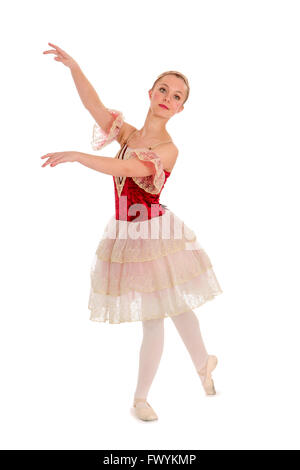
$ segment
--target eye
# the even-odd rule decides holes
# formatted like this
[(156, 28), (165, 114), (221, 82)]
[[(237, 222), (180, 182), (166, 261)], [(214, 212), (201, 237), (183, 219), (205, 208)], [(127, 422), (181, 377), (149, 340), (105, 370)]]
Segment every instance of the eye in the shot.
[[(160, 87), (159, 90), (167, 90), (163, 87)], [(179, 99), (177, 100), (180, 100), (180, 96), (178, 95), (173, 95), (175, 96)]]

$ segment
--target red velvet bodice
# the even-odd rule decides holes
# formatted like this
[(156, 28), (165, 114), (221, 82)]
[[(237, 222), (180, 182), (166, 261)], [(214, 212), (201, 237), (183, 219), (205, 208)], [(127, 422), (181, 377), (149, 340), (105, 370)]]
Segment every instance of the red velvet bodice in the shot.
[[(159, 201), (160, 195), (167, 179), (171, 174), (168, 170), (163, 170), (165, 174), (165, 180), (158, 194), (153, 194), (146, 191), (136, 184), (131, 177), (126, 177), (126, 179), (120, 196), (119, 198), (115, 178), (113, 176), (115, 196), (115, 219), (131, 221), (138, 217), (138, 220), (150, 219), (154, 217), (163, 215), (166, 211)], [(130, 207), (135, 204), (141, 204), (146, 208), (145, 211), (139, 211), (137, 207), (131, 209), (131, 216), (128, 212)], [(150, 208), (152, 203), (152, 209)]]

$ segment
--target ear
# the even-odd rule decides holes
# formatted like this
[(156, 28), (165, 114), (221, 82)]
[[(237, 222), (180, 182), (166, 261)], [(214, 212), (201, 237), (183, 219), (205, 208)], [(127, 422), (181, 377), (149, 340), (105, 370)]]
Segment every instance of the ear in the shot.
[(182, 107), (176, 112), (178, 113), (182, 112), (184, 108), (184, 105), (180, 106)]
[(148, 90), (148, 92), (150, 100), (151, 100), (152, 94), (152, 90), (150, 90), (152, 89)]

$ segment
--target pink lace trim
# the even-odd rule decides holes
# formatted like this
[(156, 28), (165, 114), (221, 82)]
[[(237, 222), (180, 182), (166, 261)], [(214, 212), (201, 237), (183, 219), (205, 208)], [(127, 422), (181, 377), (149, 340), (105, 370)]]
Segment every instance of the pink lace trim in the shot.
[(165, 181), (165, 175), (162, 162), (158, 155), (151, 151), (140, 151), (130, 150), (129, 158), (133, 157), (137, 157), (141, 160), (153, 163), (155, 168), (155, 173), (151, 175), (147, 176), (137, 177), (132, 177), (133, 181), (140, 187), (146, 191), (152, 194), (157, 194), (160, 192)]
[(94, 123), (93, 129), (93, 133), (91, 143), (93, 150), (98, 150), (102, 148), (112, 142), (117, 136), (124, 121), (124, 118), (121, 112), (116, 110), (111, 109), (107, 109), (115, 118), (108, 133), (105, 132), (98, 124), (99, 123)]

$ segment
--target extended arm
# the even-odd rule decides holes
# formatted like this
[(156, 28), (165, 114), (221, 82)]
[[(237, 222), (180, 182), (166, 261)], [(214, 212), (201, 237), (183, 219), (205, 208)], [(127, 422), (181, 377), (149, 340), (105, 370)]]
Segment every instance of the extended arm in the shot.
[(160, 172), (166, 166), (172, 170), (175, 164), (178, 155), (178, 151), (177, 147), (173, 146), (170, 148), (161, 150), (159, 158), (158, 155), (151, 152), (134, 152), (136, 155), (126, 160), (122, 160), (117, 158), (97, 156), (92, 155), (79, 152), (77, 152), (76, 161), (90, 168), (103, 173), (115, 176), (142, 177), (149, 176), (155, 174), (156, 169), (153, 163), (153, 159), (157, 162), (156, 166), (160, 166)]
[(98, 156), (77, 152), (76, 161), (89, 168), (109, 175), (116, 176), (148, 176), (154, 173), (154, 168), (152, 164), (143, 162), (137, 159), (127, 160), (121, 160), (117, 158)]

